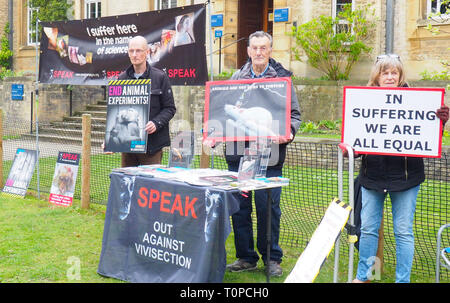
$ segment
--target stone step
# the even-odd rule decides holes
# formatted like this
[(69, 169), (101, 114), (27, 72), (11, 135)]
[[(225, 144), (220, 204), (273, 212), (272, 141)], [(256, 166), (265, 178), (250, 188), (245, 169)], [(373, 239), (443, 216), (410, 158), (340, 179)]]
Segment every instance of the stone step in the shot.
[[(82, 144), (82, 140), (81, 136), (63, 136), (52, 134), (43, 134), (39, 133), (39, 139), (40, 141), (49, 142), (56, 142), (60, 143), (63, 142), (67, 144), (77, 144), (81, 145)], [(104, 139), (103, 137), (101, 138), (97, 138), (91, 137), (91, 146), (99, 146), (103, 143)], [(36, 138), (36, 134), (26, 134), (22, 136), (25, 138)]]
[(101, 105), (98, 104), (94, 105), (87, 105), (86, 110), (87, 111), (92, 111), (105, 112), (106, 114), (107, 109), (107, 105)]
[[(106, 125), (106, 116), (104, 117), (96, 117), (92, 116), (91, 119), (91, 124), (101, 124)], [(73, 122), (80, 123), (80, 125), (82, 121), (82, 117), (80, 116), (74, 116), (70, 117), (64, 117), (64, 121), (69, 122)]]
[(90, 114), (92, 118), (96, 117), (94, 118), (102, 117), (106, 118), (107, 114), (107, 112), (105, 111), (99, 111), (87, 110), (85, 111), (79, 111), (80, 115), (86, 114)]
[[(82, 137), (82, 130), (80, 129), (59, 128), (54, 127), (41, 127), (39, 130), (39, 135), (46, 135), (50, 134), (55, 135), (60, 135), (64, 137), (66, 136), (73, 137)], [(103, 131), (91, 131), (91, 138), (104, 138), (105, 132)]]
[[(56, 122), (51, 122), (49, 128), (51, 125), (51, 127), (67, 129), (82, 129), (82, 124), (79, 122), (72, 122), (58, 121), (54, 121)], [(101, 124), (95, 123), (97, 124), (91, 124), (91, 127), (92, 131), (102, 131), (104, 132), (106, 128), (106, 126), (105, 124)]]

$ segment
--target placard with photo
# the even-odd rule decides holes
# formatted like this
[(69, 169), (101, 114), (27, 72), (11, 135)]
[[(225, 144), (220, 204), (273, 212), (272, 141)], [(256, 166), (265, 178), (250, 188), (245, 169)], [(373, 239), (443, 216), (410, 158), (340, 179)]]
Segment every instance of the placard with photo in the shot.
[(228, 141), (238, 141), (255, 140), (258, 138), (284, 138), (288, 139), (291, 131), (290, 127), (291, 117), (291, 80), (288, 76), (279, 78), (269, 78), (234, 80), (220, 81), (211, 81), (206, 83), (205, 100), (205, 106), (203, 134), (204, 139), (210, 138), (219, 142)]
[(30, 150), (21, 148), (17, 148), (14, 160), (12, 165), (4, 187), (2, 192), (17, 195), (24, 197), (25, 196), (30, 182), (34, 171), (37, 160), (37, 152), (34, 150)]

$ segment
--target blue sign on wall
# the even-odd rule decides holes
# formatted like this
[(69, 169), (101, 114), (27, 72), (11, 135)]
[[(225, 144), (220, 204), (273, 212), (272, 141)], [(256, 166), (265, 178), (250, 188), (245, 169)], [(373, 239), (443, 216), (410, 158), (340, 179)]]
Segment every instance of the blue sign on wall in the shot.
[(216, 15), (211, 15), (211, 27), (222, 27), (223, 25), (223, 14), (214, 14)]
[(11, 96), (12, 100), (23, 100), (24, 90), (24, 85), (22, 84), (12, 84), (11, 87)]
[(223, 31), (221, 30), (215, 30), (215, 37), (218, 38), (222, 37), (223, 35)]
[(274, 12), (274, 22), (288, 22), (289, 20), (289, 8), (282, 8), (280, 9), (275, 9)]

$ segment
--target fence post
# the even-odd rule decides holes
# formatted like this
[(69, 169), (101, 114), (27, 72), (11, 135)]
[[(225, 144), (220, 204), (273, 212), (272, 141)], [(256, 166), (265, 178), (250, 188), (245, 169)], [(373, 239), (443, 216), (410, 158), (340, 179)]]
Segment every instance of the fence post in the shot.
[(4, 188), (3, 187), (3, 111), (4, 110), (0, 109), (0, 187)]
[(200, 156), (200, 168), (208, 168), (210, 164), (210, 156), (205, 152), (203, 144), (202, 145), (202, 152)]
[(82, 114), (82, 154), (81, 158), (82, 162), (82, 168), (81, 201), (81, 209), (88, 209), (90, 204), (90, 187), (91, 165), (91, 114)]

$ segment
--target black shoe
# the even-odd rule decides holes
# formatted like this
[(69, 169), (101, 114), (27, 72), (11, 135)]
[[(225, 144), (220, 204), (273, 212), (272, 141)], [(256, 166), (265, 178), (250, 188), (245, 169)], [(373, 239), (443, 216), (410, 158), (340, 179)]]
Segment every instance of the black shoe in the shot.
[(241, 259), (239, 259), (234, 262), (235, 263), (229, 264), (225, 267), (228, 271), (235, 272), (239, 272), (255, 270), (257, 267), (257, 263), (250, 263)]
[[(283, 272), (281, 267), (279, 263), (276, 261), (270, 260), (268, 265), (269, 270), (269, 274), (270, 276), (274, 276), (278, 277), (282, 275)], [(267, 264), (266, 266), (266, 271), (267, 269)]]

